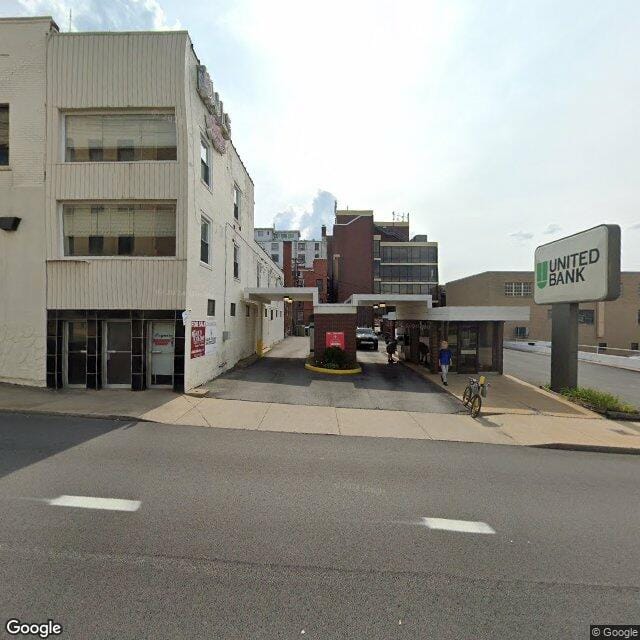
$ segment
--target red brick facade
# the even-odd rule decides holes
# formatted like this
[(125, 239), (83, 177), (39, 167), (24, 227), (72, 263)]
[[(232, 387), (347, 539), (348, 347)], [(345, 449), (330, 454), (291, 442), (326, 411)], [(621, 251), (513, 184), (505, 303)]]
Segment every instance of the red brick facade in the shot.
[(337, 314), (323, 314), (315, 315), (314, 342), (314, 356), (317, 362), (322, 362), (326, 345), (326, 332), (344, 332), (345, 336), (345, 350), (349, 357), (349, 361), (355, 364), (356, 360), (356, 314)]
[(333, 295), (336, 302), (345, 302), (353, 293), (371, 293), (373, 289), (373, 242), (374, 228), (372, 216), (356, 216), (340, 215), (333, 227), (333, 235), (331, 239), (329, 259), (336, 255), (329, 269), (331, 273)]
[[(300, 270), (304, 287), (317, 287), (319, 292), (318, 297), (320, 303), (327, 303), (328, 280), (327, 269), (327, 259), (314, 258), (313, 269), (308, 269)], [(313, 302), (302, 302), (303, 316), (303, 322), (306, 326), (312, 320), (313, 314)]]

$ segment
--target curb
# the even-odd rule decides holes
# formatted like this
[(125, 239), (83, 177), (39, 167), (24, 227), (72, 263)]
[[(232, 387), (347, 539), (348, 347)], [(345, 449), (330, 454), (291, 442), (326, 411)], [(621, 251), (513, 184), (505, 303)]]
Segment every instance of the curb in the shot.
[(328, 369), (305, 363), (305, 369), (318, 373), (333, 375), (354, 375), (362, 373), (362, 368), (358, 366), (357, 368), (351, 369)]
[(571, 451), (601, 453), (640, 455), (640, 449), (636, 448), (622, 447), (618, 447), (603, 445), (587, 445), (564, 443), (542, 443), (544, 444), (528, 445), (531, 448), (560, 450), (565, 451)]
[(158, 422), (141, 417), (118, 414), (105, 414), (83, 413), (78, 413), (48, 410), (28, 409), (17, 409), (0, 407), (0, 413), (8, 413), (22, 415), (39, 415), (48, 416), (71, 417), (89, 419), (121, 421), (124, 422)]

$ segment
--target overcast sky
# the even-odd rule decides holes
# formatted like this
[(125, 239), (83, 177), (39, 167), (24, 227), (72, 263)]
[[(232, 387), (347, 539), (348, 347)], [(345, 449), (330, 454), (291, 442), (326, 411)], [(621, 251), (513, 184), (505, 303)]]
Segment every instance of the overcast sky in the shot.
[(319, 233), (320, 222), (331, 220), (333, 196), (341, 208), (373, 209), (379, 219), (389, 219), (392, 211), (410, 213), (411, 231), (440, 242), (441, 282), (487, 269), (531, 269), (534, 246), (603, 222), (620, 224), (623, 231), (623, 269), (640, 270), (640, 2), (636, 0), (432, 1), (325, 0), (315, 3), (293, 0), (0, 0), (1, 15), (52, 14), (63, 31), (69, 28), (69, 8), (73, 9), (73, 30), (188, 28), (199, 57), (207, 67), (232, 119), (235, 144), (256, 184), (256, 225), (300, 225), (309, 236)]

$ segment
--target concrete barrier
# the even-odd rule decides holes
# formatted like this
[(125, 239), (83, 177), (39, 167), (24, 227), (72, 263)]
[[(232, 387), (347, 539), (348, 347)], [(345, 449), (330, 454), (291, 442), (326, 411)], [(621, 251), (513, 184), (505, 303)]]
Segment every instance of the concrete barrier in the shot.
[[(635, 357), (617, 356), (606, 354), (598, 354), (590, 352), (578, 351), (578, 360), (592, 362), (598, 364), (620, 368), (640, 372), (640, 357)], [(504, 341), (504, 347), (509, 349), (537, 353), (551, 356), (551, 343), (544, 341), (532, 341), (528, 342), (510, 341)]]

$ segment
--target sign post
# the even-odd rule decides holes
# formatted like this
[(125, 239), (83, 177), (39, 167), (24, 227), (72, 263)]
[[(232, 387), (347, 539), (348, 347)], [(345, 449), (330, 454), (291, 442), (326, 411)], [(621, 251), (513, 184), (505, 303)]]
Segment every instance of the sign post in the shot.
[(555, 391), (578, 386), (578, 306), (580, 302), (590, 302), (618, 299), (620, 291), (620, 227), (616, 225), (602, 225), (538, 247), (535, 251), (535, 275), (534, 300), (536, 304), (552, 304), (551, 388)]

